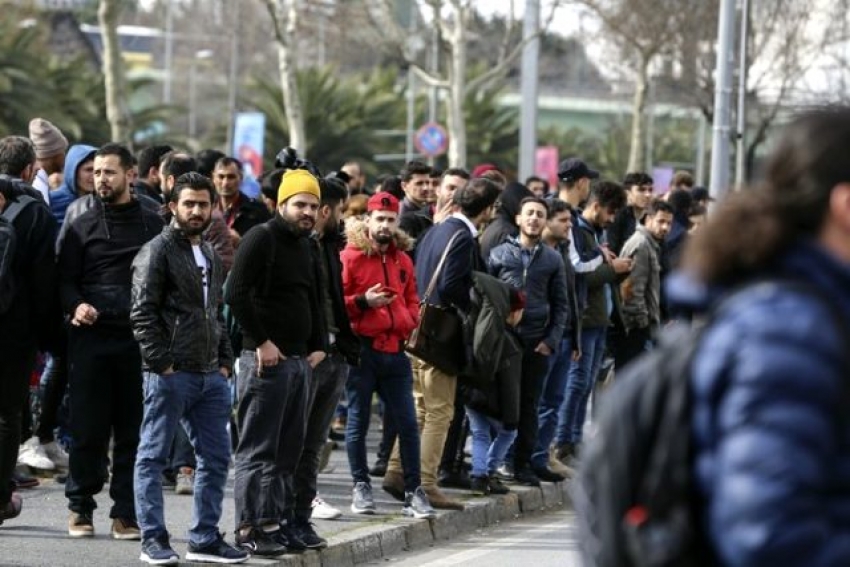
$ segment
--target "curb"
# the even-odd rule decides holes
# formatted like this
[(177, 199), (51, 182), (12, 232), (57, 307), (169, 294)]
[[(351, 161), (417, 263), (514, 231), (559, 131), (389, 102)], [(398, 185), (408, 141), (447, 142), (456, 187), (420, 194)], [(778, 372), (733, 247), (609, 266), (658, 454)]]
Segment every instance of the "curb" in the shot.
[(350, 567), (396, 555), (404, 551), (432, 546), (478, 529), (504, 522), (508, 522), (530, 514), (536, 514), (571, 506), (567, 483), (543, 483), (541, 487), (512, 486), (510, 494), (483, 498), (472, 498), (465, 501), (466, 507), (463, 511), (440, 511), (434, 520), (415, 520), (395, 515), (382, 523), (353, 529), (329, 538), (329, 547), (321, 551), (309, 551), (299, 555), (289, 555), (273, 559), (251, 558), (250, 563), (267, 566), (299, 567)]

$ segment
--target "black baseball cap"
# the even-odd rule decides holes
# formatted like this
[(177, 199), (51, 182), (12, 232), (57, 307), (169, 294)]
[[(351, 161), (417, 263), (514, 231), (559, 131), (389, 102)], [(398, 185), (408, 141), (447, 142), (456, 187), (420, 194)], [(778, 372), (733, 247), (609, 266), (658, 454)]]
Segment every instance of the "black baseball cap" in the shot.
[(574, 181), (586, 177), (591, 179), (595, 179), (599, 177), (599, 172), (589, 168), (585, 162), (579, 158), (575, 157), (571, 157), (560, 162), (558, 172), (558, 178), (563, 181)]

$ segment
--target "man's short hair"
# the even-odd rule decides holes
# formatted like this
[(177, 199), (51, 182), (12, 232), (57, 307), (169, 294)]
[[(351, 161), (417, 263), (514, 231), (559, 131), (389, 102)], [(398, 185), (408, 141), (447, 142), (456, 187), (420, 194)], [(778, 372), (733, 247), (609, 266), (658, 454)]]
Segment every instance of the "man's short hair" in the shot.
[(674, 173), (671, 183), (671, 187), (678, 187), (683, 186), (689, 188), (694, 187), (694, 178), (690, 172), (681, 170)]
[(287, 170), (283, 168), (277, 168), (263, 174), (260, 179), (261, 189), (263, 196), (275, 202), (277, 201), (278, 193), (282, 177)]
[(628, 190), (633, 186), (653, 185), (653, 178), (645, 172), (629, 172), (624, 176), (623, 183), (624, 187)]
[(235, 166), (240, 177), (243, 175), (243, 165), (241, 161), (236, 158), (229, 156), (223, 156), (216, 161), (213, 168), (213, 172), (217, 169), (221, 168), (225, 168), (231, 166)]
[(387, 176), (381, 183), (379, 192), (388, 192), (400, 200), (404, 199), (405, 195), (401, 185), (402, 179), (397, 176)]
[(567, 202), (563, 200), (555, 198), (549, 202), (549, 209), (550, 213), (549, 218), (553, 218), (558, 214), (564, 212), (568, 212), (572, 215), (573, 210), (572, 206)]
[(600, 180), (592, 183), (589, 196), (587, 202), (587, 206), (597, 202), (603, 208), (614, 211), (618, 211), (626, 206), (627, 198), (623, 186), (615, 182), (611, 181)]
[(147, 177), (151, 168), (159, 168), (163, 156), (169, 152), (173, 151), (173, 147), (169, 145), (155, 145), (146, 148), (138, 152), (138, 164), (139, 176), (143, 179)]
[(321, 206), (328, 206), (333, 207), (345, 201), (348, 195), (347, 186), (338, 178), (319, 178), (319, 182), (321, 197), (320, 202)]
[(441, 179), (443, 175), (443, 171), (437, 168), (432, 168), (432, 169), (429, 175), (431, 179), (437, 178)]
[(486, 178), (481, 177), (473, 179), (463, 187), (457, 189), (454, 193), (452, 201), (460, 208), (463, 215), (471, 219), (476, 217), (495, 203), (499, 196), (501, 191), (497, 184), (491, 180)]
[(95, 157), (118, 156), (120, 165), (125, 171), (131, 169), (134, 165), (134, 156), (126, 146), (114, 143), (109, 143), (100, 147), (95, 153)]
[(163, 156), (161, 164), (162, 173), (165, 177), (172, 176), (177, 178), (186, 173), (197, 171), (197, 165), (196, 161), (192, 156), (178, 152), (172, 151)]
[(179, 195), (181, 191), (185, 189), (196, 190), (204, 190), (209, 191), (211, 203), (215, 203), (217, 199), (217, 194), (211, 180), (207, 177), (195, 171), (190, 171), (179, 176), (176, 180), (175, 185), (170, 195), (170, 201), (176, 203), (179, 201)]
[(217, 161), (227, 154), (215, 149), (205, 149), (198, 152), (195, 157), (197, 166), (196, 168), (199, 173), (211, 178), (213, 170)]
[(36, 155), (33, 143), (30, 139), (22, 136), (8, 136), (0, 139), (0, 174), (8, 175), (11, 177), (20, 177), (26, 168), (36, 162)]
[(540, 197), (534, 196), (524, 197), (520, 202), (519, 207), (519, 211), (522, 211), (523, 207), (527, 204), (532, 203), (538, 204), (542, 206), (546, 212), (547, 220), (551, 215), (549, 203), (544, 199)]
[(406, 164), (400, 173), (401, 180), (404, 182), (410, 181), (414, 175), (425, 175), (430, 176), (432, 168), (423, 162), (416, 160), (412, 160)]
[(442, 179), (451, 176), (456, 176), (468, 181), (471, 177), (469, 172), (462, 168), (449, 168), (442, 172)]
[(659, 212), (670, 213), (672, 216), (675, 212), (673, 206), (669, 203), (659, 198), (655, 198), (650, 202), (645, 211), (645, 216), (653, 216)]

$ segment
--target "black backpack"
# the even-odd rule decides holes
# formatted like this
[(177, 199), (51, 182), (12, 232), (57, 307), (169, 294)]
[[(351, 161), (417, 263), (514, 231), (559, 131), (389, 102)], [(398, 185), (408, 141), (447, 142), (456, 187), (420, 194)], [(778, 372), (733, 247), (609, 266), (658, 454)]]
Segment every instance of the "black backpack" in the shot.
[(14, 273), (14, 263), (18, 245), (16, 232), (12, 222), (30, 204), (37, 202), (35, 198), (25, 195), (20, 195), (13, 201), (7, 201), (7, 205), (0, 217), (0, 314), (6, 313), (14, 301), (17, 289), (16, 279)]
[[(691, 364), (702, 336), (719, 314), (732, 307), (739, 295), (733, 293), (712, 310), (705, 324), (694, 327), (679, 323), (663, 333), (658, 347), (635, 361), (623, 371), (610, 391), (604, 394), (596, 424), (596, 433), (583, 451), (578, 478), (572, 494), (577, 515), (585, 563), (597, 567), (696, 567), (714, 565), (713, 555), (700, 524), (692, 484), (691, 407), (690, 374)], [(744, 286), (744, 290), (759, 286), (777, 286), (790, 287), (822, 302), (834, 314), (828, 299), (811, 286), (798, 282), (761, 281)], [(835, 327), (848, 337), (846, 323), (836, 315)]]

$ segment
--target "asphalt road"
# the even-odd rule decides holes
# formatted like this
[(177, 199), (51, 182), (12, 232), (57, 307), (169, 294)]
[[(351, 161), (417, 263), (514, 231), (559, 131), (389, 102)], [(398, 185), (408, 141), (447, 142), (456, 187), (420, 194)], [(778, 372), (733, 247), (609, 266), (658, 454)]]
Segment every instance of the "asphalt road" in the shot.
[(536, 567), (580, 567), (581, 563), (577, 548), (576, 532), (573, 513), (567, 509), (481, 530), (472, 535), (445, 543), (438, 547), (404, 553), (370, 565), (382, 564), (397, 567), (450, 567), (454, 566), (475, 567), (514, 567), (518, 565), (532, 565)]

